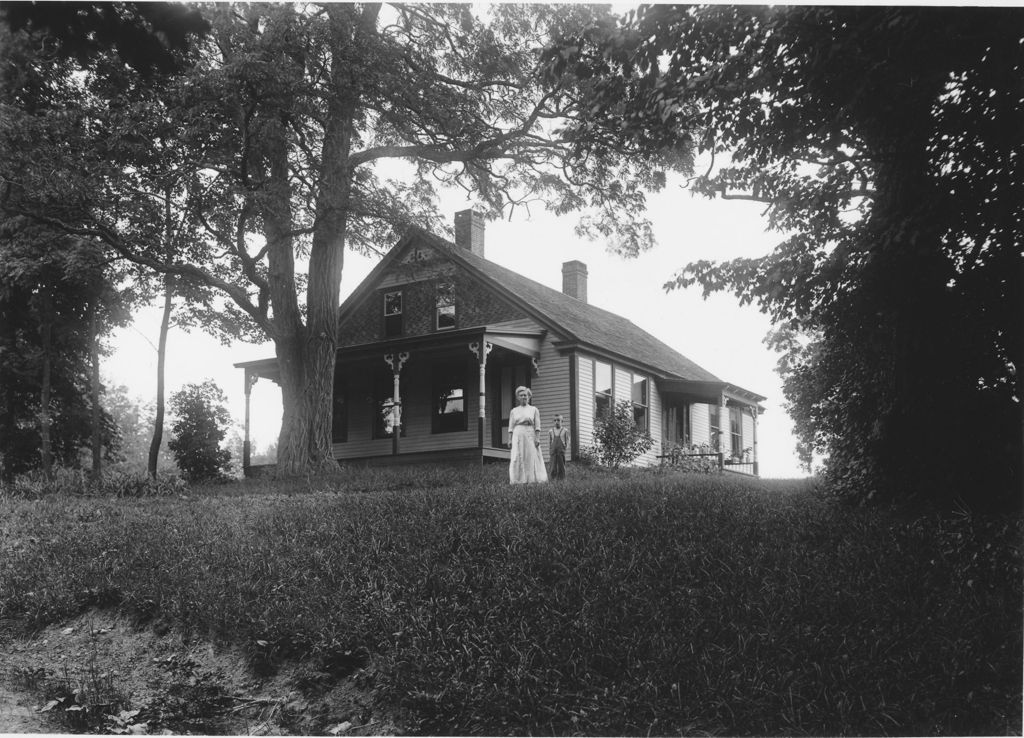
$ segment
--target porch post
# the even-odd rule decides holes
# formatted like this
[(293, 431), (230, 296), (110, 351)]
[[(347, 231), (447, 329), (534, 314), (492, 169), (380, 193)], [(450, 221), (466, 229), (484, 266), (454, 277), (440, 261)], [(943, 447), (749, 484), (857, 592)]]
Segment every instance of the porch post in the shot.
[(398, 455), (400, 450), (399, 443), (402, 422), (401, 413), (400, 380), (400, 370), (409, 357), (408, 352), (401, 352), (396, 356), (390, 353), (384, 356), (384, 360), (391, 368), (393, 372), (392, 419), (392, 455)]
[(758, 476), (759, 469), (758, 462), (757, 426), (758, 420), (758, 409), (756, 405), (751, 408), (753, 423), (752, 453), (753, 469), (754, 475)]
[(722, 393), (719, 399), (719, 453), (720, 465), (724, 464), (724, 461), (727, 453), (731, 454), (731, 421), (728, 410), (726, 395)]
[(486, 385), (486, 366), (487, 358), (493, 347), (491, 343), (484, 341), (470, 343), (468, 347), (471, 353), (478, 357), (479, 365), (479, 395), (478, 428), (478, 448), (483, 449), (484, 445), (486, 413), (485, 407)]
[(252, 374), (250, 369), (245, 369), (244, 384), (245, 409), (244, 416), (243, 467), (243, 477), (246, 473), (250, 466), (251, 456), (250, 429), (250, 405), (251, 389), (258, 379), (258, 375)]

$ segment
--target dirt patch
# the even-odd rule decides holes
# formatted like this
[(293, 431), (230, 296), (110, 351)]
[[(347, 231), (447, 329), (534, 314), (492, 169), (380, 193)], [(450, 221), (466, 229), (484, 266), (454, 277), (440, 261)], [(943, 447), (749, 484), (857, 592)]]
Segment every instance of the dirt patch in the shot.
[(149, 628), (140, 628), (112, 612), (92, 612), (29, 637), (0, 636), (0, 733), (82, 732), (116, 734), (294, 735), (395, 735), (403, 732), (392, 716), (383, 714), (374, 702), (372, 664), (339, 681), (300, 664), (287, 665), (268, 678), (255, 675), (242, 654), (173, 633), (160, 634)]

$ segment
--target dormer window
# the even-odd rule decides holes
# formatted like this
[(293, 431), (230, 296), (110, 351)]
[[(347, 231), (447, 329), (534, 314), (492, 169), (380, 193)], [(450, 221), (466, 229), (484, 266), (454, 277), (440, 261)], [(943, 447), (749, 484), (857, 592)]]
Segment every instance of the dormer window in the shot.
[(384, 331), (385, 337), (401, 336), (403, 329), (403, 295), (401, 291), (384, 292)]
[(455, 292), (453, 283), (449, 282), (439, 282), (436, 287), (436, 319), (435, 326), (437, 330), (443, 330), (455, 328), (456, 324)]

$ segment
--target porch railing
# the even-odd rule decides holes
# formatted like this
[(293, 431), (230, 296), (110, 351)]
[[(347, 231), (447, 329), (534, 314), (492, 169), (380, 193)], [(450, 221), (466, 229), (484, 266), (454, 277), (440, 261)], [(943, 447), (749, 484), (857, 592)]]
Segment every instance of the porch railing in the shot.
[(723, 452), (715, 451), (706, 445), (683, 447), (678, 446), (657, 457), (662, 464), (686, 470), (707, 472), (717, 470), (757, 477), (758, 471), (758, 462), (749, 461), (747, 456), (739, 457), (726, 456)]

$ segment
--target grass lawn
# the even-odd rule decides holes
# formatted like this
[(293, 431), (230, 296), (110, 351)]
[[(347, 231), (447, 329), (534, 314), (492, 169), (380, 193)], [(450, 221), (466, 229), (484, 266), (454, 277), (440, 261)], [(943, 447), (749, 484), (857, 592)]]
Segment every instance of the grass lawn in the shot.
[(436, 734), (1020, 735), (1022, 672), (1021, 522), (1017, 519), (917, 516), (842, 506), (814, 495), (814, 483), (628, 471), (617, 474), (576, 469), (567, 483), (512, 488), (501, 465), (463, 471), (433, 467), (363, 470), (289, 486), (257, 481), (191, 491), (187, 496), (133, 499), (55, 495), (31, 500), (0, 494), (0, 617), (36, 629), (96, 607), (116, 608), (142, 622), (245, 649), (254, 670), (265, 673), (300, 659), (327, 680), (357, 679), (406, 717), (406, 732)]

